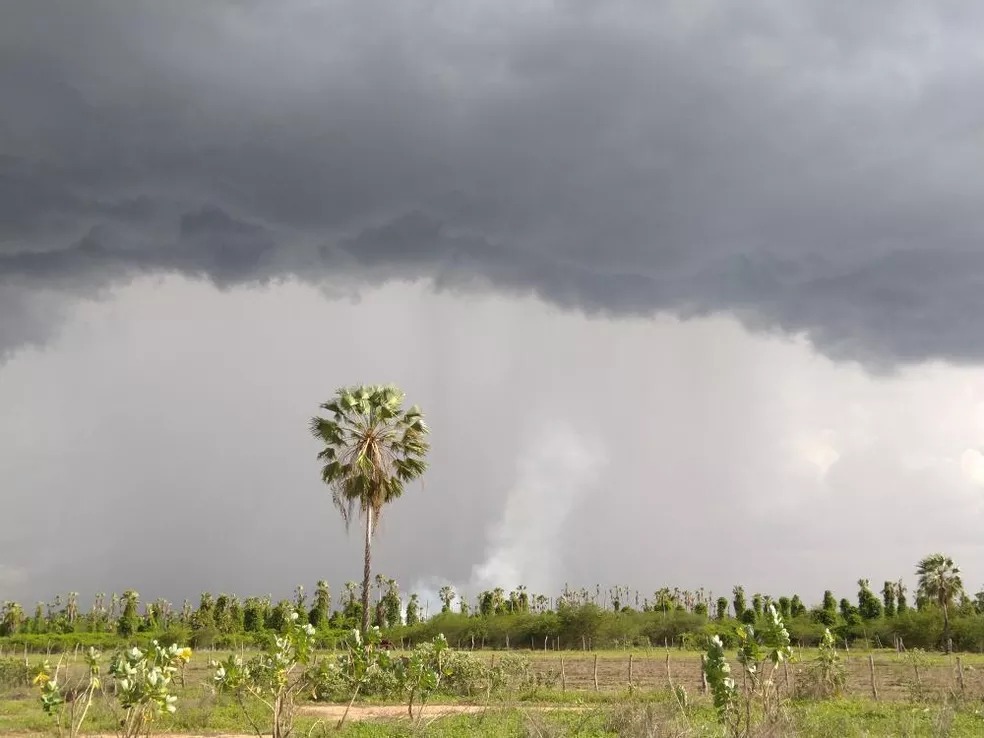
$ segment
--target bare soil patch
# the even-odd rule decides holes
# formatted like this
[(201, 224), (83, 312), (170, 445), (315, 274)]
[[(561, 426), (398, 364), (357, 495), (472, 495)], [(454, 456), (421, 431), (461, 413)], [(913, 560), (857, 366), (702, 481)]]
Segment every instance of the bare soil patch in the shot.
[[(408, 712), (406, 705), (353, 705), (349, 711), (346, 721), (354, 721), (407, 718)], [(485, 706), (477, 705), (447, 704), (426, 704), (423, 708), (423, 716), (427, 718), (441, 717), (450, 715), (479, 713), (485, 710)], [(299, 713), (304, 715), (321, 718), (327, 720), (339, 720), (345, 712), (346, 704), (331, 704), (329, 705), (305, 705), (298, 708)], [(414, 717), (418, 715), (418, 707), (414, 705)]]

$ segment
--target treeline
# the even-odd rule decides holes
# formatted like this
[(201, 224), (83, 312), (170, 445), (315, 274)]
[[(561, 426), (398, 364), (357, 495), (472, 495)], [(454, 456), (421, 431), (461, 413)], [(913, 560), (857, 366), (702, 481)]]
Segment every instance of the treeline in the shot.
[[(735, 633), (738, 623), (752, 621), (747, 615), (740, 621), (728, 615), (720, 619), (702, 614), (678, 610), (666, 612), (625, 609), (618, 611), (606, 610), (590, 604), (543, 613), (510, 613), (488, 617), (463, 616), (459, 613), (442, 613), (416, 626), (394, 629), (389, 636), (392, 641), (420, 642), (442, 632), (453, 647), (468, 648), (573, 650), (586, 649), (667, 647), (704, 650), (711, 636), (719, 635), (727, 648), (736, 646)], [(934, 649), (943, 647), (944, 619), (939, 606), (927, 603), (920, 609), (911, 609), (897, 615), (866, 621), (846, 621), (836, 612), (831, 630), (842, 647), (896, 647)], [(972, 608), (956, 610), (950, 617), (952, 648), (964, 651), (984, 652), (984, 614)], [(817, 646), (827, 625), (812, 610), (784, 619), (794, 645), (805, 647)]]
[[(106, 646), (123, 640), (135, 644), (148, 643), (154, 639), (170, 642), (190, 643), (194, 647), (225, 648), (264, 644), (271, 635), (282, 632), (293, 613), (297, 612), (315, 628), (319, 635), (318, 646), (327, 647), (359, 625), (362, 611), (354, 583), (346, 584), (346, 596), (341, 608), (333, 610), (330, 589), (326, 582), (319, 581), (310, 603), (301, 585), (295, 589), (295, 599), (275, 601), (269, 596), (239, 597), (235, 595), (202, 593), (196, 606), (186, 599), (179, 609), (163, 598), (142, 603), (138, 591), (127, 590), (121, 595), (96, 594), (89, 610), (81, 610), (77, 592), (55, 597), (50, 603), (37, 603), (31, 615), (18, 603), (6, 601), (0, 614), (0, 644), (57, 649), (81, 645)], [(380, 579), (380, 591), (374, 621), (383, 628), (420, 621), (416, 595), (411, 596), (405, 610), (395, 581)]]
[[(573, 590), (567, 588), (556, 598), (531, 594), (522, 585), (507, 593), (502, 588), (482, 592), (472, 605), (449, 586), (440, 589), (440, 612), (427, 618), (416, 593), (404, 601), (394, 580), (378, 576), (371, 618), (393, 645), (409, 645), (444, 634), (452, 646), (461, 648), (574, 649), (650, 647), (703, 648), (714, 634), (731, 646), (738, 622), (754, 624), (773, 606), (782, 614), (794, 644), (814, 646), (828, 627), (843, 646), (859, 644), (876, 647), (938, 648), (946, 641), (946, 620), (954, 649), (984, 652), (984, 591), (971, 598), (961, 591), (946, 605), (922, 590), (911, 605), (902, 582), (886, 582), (877, 595), (862, 578), (856, 598), (838, 600), (828, 590), (819, 605), (807, 609), (799, 595), (773, 597), (757, 593), (747, 596), (742, 586), (735, 586), (729, 599), (704, 592), (661, 588), (649, 598), (623, 587)], [(144, 603), (133, 589), (116, 596), (97, 595), (84, 612), (74, 592), (26, 612), (18, 603), (5, 601), (0, 619), (0, 646), (59, 650), (80, 644), (107, 647), (120, 642), (146, 643), (155, 638), (168, 642), (187, 642), (196, 647), (229, 648), (261, 644), (282, 629), (295, 611), (315, 627), (319, 647), (331, 648), (362, 622), (362, 607), (355, 583), (347, 583), (339, 608), (333, 608), (330, 587), (321, 580), (310, 598), (300, 586), (291, 600), (203, 593), (195, 605), (186, 600), (178, 609), (162, 598)]]

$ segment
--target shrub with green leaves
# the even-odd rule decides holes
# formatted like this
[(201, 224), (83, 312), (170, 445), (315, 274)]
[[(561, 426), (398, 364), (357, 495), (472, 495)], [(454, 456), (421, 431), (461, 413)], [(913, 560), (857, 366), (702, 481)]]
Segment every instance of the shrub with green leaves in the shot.
[(491, 674), (492, 668), (487, 661), (466, 652), (449, 649), (444, 655), (443, 661), (445, 672), (441, 687), (443, 692), (453, 696), (471, 697), (487, 693), (491, 682)]
[(148, 732), (151, 723), (163, 715), (176, 712), (177, 696), (171, 693), (174, 677), (181, 665), (191, 659), (192, 649), (172, 644), (166, 647), (154, 640), (151, 649), (145, 650), (135, 647), (117, 653), (110, 664), (109, 673), (114, 678), (114, 693), (121, 709), (118, 725), (120, 735), (126, 738)]
[(301, 623), (297, 612), (292, 612), (288, 617), (282, 634), (275, 636), (265, 652), (245, 662), (240, 657), (233, 655), (223, 662), (217, 663), (214, 681), (219, 690), (233, 694), (239, 703), (244, 715), (258, 734), (262, 731), (253, 721), (246, 702), (247, 698), (259, 701), (270, 711), (273, 738), (287, 738), (293, 730), (297, 694), (311, 685), (309, 671), (300, 668), (310, 663), (315, 629), (308, 623)]
[(773, 726), (781, 720), (784, 703), (776, 679), (777, 670), (791, 655), (790, 639), (782, 618), (771, 602), (764, 614), (761, 630), (757, 635), (752, 625), (742, 624), (737, 628), (738, 650), (737, 659), (744, 671), (746, 687), (740, 693), (731, 674), (731, 668), (726, 659), (722, 641), (717, 635), (712, 638), (706, 654), (704, 669), (712, 694), (719, 721), (732, 738), (746, 738), (755, 730), (758, 719)]
[(375, 697), (392, 698), (398, 696), (401, 688), (394, 664), (394, 660), (386, 649), (382, 648), (382, 636), (378, 627), (373, 627), (364, 635), (354, 628), (345, 642), (345, 649), (335, 657), (323, 659), (312, 667), (308, 673), (315, 699), (329, 701), (348, 701), (350, 705), (357, 697)]
[(447, 676), (449, 664), (446, 655), (449, 649), (446, 638), (441, 634), (432, 641), (417, 645), (406, 658), (395, 662), (399, 683), (406, 699), (410, 718), (414, 719), (413, 708), (415, 700), (419, 702), (418, 720), (428, 699), (441, 688), (443, 679)]
[(704, 670), (711, 692), (714, 706), (720, 723), (725, 726), (730, 735), (740, 735), (739, 728), (741, 717), (739, 703), (739, 693), (731, 671), (731, 667), (726, 658), (722, 639), (716, 635), (711, 638), (704, 664)]
[(18, 687), (30, 686), (32, 677), (32, 672), (30, 667), (23, 659), (9, 658), (2, 658), (0, 661), (0, 690)]
[(101, 689), (99, 660), (102, 654), (91, 647), (84, 655), (87, 671), (67, 687), (59, 681), (61, 663), (52, 673), (49, 661), (45, 660), (32, 682), (40, 688), (40, 700), (44, 713), (55, 718), (59, 736), (67, 735), (73, 738), (79, 734), (93, 700), (96, 692)]
[(818, 655), (807, 668), (802, 678), (798, 681), (797, 690), (801, 696), (825, 699), (839, 696), (843, 691), (846, 681), (846, 671), (836, 650), (834, 635), (826, 627), (818, 645)]

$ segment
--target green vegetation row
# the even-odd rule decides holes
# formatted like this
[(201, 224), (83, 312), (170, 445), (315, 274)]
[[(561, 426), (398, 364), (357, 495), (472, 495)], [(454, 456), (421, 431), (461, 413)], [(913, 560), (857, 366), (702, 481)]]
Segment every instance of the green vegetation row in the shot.
[[(508, 593), (498, 589), (481, 593), (473, 609), (448, 586), (441, 589), (441, 613), (423, 619), (416, 594), (404, 603), (395, 580), (377, 577), (377, 593), (371, 619), (389, 643), (406, 646), (431, 640), (442, 633), (456, 649), (589, 649), (651, 647), (705, 648), (715, 635), (733, 648), (736, 623), (759, 624), (773, 604), (786, 623), (794, 645), (817, 646), (827, 627), (842, 646), (945, 648), (950, 641), (957, 650), (984, 652), (984, 592), (971, 599), (961, 589), (958, 570), (949, 559), (933, 555), (920, 562), (920, 585), (913, 607), (908, 605), (905, 588), (897, 583), (885, 587), (879, 599), (861, 579), (855, 603), (826, 591), (820, 604), (808, 609), (798, 596), (773, 598), (755, 593), (749, 600), (740, 586), (734, 587), (732, 600), (666, 588), (659, 590), (639, 608), (623, 603), (627, 590), (615, 587), (602, 598), (599, 591), (565, 589), (557, 599), (531, 595), (521, 586)], [(155, 638), (164, 644), (188, 643), (195, 647), (231, 648), (265, 646), (273, 634), (281, 632), (292, 613), (299, 612), (314, 629), (316, 648), (336, 648), (362, 621), (362, 606), (353, 583), (348, 584), (341, 608), (333, 609), (330, 587), (322, 580), (309, 601), (302, 586), (296, 589), (294, 599), (274, 602), (269, 598), (203, 593), (194, 608), (187, 600), (178, 611), (162, 598), (141, 604), (139, 593), (128, 589), (122, 597), (97, 595), (87, 612), (80, 609), (76, 592), (36, 606), (31, 617), (15, 602), (4, 602), (0, 624), (0, 648), (58, 652), (78, 646), (110, 648), (121, 642), (147, 647)]]

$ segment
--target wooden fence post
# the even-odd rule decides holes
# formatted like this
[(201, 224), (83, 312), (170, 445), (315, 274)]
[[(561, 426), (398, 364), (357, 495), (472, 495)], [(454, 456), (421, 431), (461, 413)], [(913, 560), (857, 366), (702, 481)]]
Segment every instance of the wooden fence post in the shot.
[(630, 687), (633, 686), (633, 655), (630, 651), (628, 665), (628, 680)]
[(593, 680), (594, 688), (595, 692), (599, 690), (598, 675), (598, 654), (596, 653), (594, 657)]
[(565, 660), (563, 654), (560, 659), (561, 671), (561, 678), (562, 692), (566, 692), (566, 677)]
[(706, 654), (702, 653), (701, 656), (701, 690), (705, 695), (708, 691), (708, 685), (706, 671)]
[(873, 699), (877, 701), (878, 699), (878, 693), (875, 679), (874, 662), (873, 655), (869, 654), (868, 656), (869, 666), (870, 679), (872, 695)]
[(957, 675), (959, 687), (962, 693), (964, 691), (964, 675), (962, 662), (962, 658), (958, 655), (956, 658), (957, 670)]

